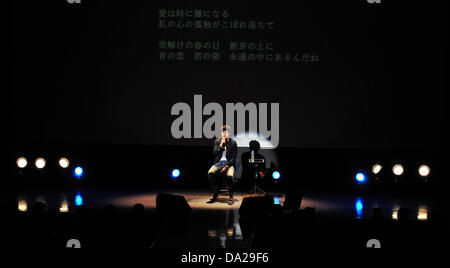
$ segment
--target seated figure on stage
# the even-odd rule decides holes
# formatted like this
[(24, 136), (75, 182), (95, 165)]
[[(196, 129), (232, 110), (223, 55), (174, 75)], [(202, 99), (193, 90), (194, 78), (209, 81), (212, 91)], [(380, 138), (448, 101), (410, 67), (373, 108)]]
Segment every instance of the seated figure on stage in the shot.
[(228, 204), (232, 206), (233, 202), (234, 180), (236, 160), (237, 156), (237, 143), (230, 136), (230, 127), (226, 125), (222, 127), (222, 137), (215, 140), (213, 150), (214, 159), (214, 163), (211, 167), (208, 172), (208, 176), (210, 183), (211, 187), (214, 192), (214, 194), (211, 200), (206, 203), (212, 203), (216, 202), (223, 183), (224, 175), (229, 193), (229, 199)]

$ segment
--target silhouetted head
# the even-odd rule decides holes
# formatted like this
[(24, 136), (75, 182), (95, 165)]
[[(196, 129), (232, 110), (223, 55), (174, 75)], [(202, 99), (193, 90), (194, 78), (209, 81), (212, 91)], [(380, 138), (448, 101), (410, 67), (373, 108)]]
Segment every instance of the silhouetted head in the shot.
[(115, 213), (115, 207), (113, 205), (109, 204), (104, 207), (104, 211), (105, 215), (114, 215)]
[(374, 208), (373, 208), (372, 212), (373, 216), (373, 220), (376, 221), (383, 221), (384, 219), (384, 218), (381, 208), (377, 207), (376, 207)]
[(303, 214), (306, 218), (307, 219), (312, 220), (316, 218), (316, 214), (315, 207), (306, 207)]
[(88, 210), (85, 205), (79, 205), (77, 206), (76, 206), (75, 210), (77, 215), (82, 216), (86, 216), (88, 214)]
[(253, 140), (249, 142), (249, 146), (250, 150), (252, 150), (256, 152), (258, 152), (260, 149), (260, 143), (258, 141), (254, 140)]
[(46, 205), (42, 202), (36, 202), (33, 206), (31, 211), (33, 216), (44, 216), (46, 212)]
[(282, 208), (281, 204), (275, 204), (272, 209), (272, 214), (275, 215), (281, 215), (283, 212), (283, 206)]
[(144, 205), (139, 203), (140, 204), (135, 204), (132, 209), (132, 213), (135, 215), (143, 215), (145, 213), (145, 209)]
[(13, 215), (18, 213), (18, 206), (16, 201), (14, 200), (9, 200), (5, 206), (4, 210), (2, 207), (2, 211), (4, 211), (9, 215)]
[(443, 219), (441, 212), (437, 210), (433, 210), (430, 212), (429, 219), (432, 223), (441, 223)]
[(404, 222), (409, 221), (410, 217), (410, 212), (408, 208), (401, 208), (398, 210), (397, 217), (399, 221)]

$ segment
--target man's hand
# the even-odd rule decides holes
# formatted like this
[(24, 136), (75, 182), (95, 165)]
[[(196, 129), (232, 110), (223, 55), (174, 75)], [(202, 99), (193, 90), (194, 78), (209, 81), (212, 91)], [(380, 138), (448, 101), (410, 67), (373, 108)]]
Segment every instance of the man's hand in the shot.
[(221, 173), (223, 173), (227, 171), (228, 169), (228, 165), (226, 165), (223, 169), (222, 167)]
[(226, 142), (226, 138), (224, 137), (222, 137), (220, 145), (220, 147), (224, 147), (223, 146)]

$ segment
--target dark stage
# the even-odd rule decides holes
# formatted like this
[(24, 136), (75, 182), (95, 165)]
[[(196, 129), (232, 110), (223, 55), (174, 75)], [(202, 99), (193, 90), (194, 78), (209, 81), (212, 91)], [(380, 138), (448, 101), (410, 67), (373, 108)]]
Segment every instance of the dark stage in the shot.
[[(403, 0), (313, 1), (284, 1), (260, 2), (194, 0), (150, 1), (68, 0), (48, 1), (6, 1), (7, 75), (5, 90), (6, 105), (1, 106), (4, 141), (1, 151), (0, 207), (2, 247), (23, 248), (146, 248), (246, 250), (288, 248), (422, 248), (449, 247), (450, 184), (447, 159), (448, 123), (448, 1), (430, 3)], [(174, 252), (174, 260), (180, 264), (180, 254)]]
[[(212, 204), (205, 203), (212, 197), (212, 192), (206, 189), (200, 190), (145, 190), (110, 189), (106, 190), (33, 190), (4, 195), (17, 202), (19, 210), (22, 204), (27, 204), (30, 209), (33, 203), (41, 201), (45, 203), (50, 212), (60, 212), (60, 208), (67, 208), (67, 212), (75, 210), (77, 197), (81, 200), (84, 205), (100, 210), (107, 205), (114, 205), (119, 213), (131, 209), (134, 205), (139, 203), (144, 205), (146, 209), (152, 210), (156, 208), (156, 197), (158, 193), (167, 193), (184, 196), (192, 209), (196, 211), (209, 210), (238, 210), (244, 197), (261, 196), (265, 194), (244, 193), (236, 193), (234, 205), (228, 205), (226, 193), (220, 196), (218, 203)], [(313, 192), (305, 193), (300, 208), (314, 207), (320, 219), (370, 219), (373, 208), (378, 207), (382, 209), (384, 218), (389, 219), (394, 219), (398, 208), (405, 207), (411, 209), (411, 219), (427, 220), (427, 214), (433, 210), (441, 210), (443, 207), (439, 199), (432, 195), (420, 196), (421, 195), (399, 196), (385, 195), (369, 193), (362, 194), (352, 193)], [(266, 194), (274, 196), (274, 204), (284, 205), (285, 192), (277, 193), (271, 192)]]
[[(5, 237), (22, 237), (24, 240), (14, 240), (13, 246), (32, 247), (31, 241), (20, 234), (27, 234), (38, 216), (33, 215), (33, 204), (40, 201), (46, 205), (46, 225), (42, 234), (45, 238), (43, 246), (64, 248), (68, 239), (80, 239), (83, 247), (91, 247), (204, 248), (252, 248), (260, 246), (267, 248), (302, 247), (336, 247), (364, 248), (369, 240), (375, 238), (379, 239), (384, 247), (437, 247), (442, 239), (448, 235), (448, 230), (441, 225), (442, 218), (443, 201), (432, 195), (404, 195), (400, 196), (371, 193), (364, 194), (308, 191), (304, 193), (300, 211), (294, 212), (281, 209), (285, 200), (285, 193), (265, 193), (273, 198), (274, 211), (258, 218), (258, 227), (265, 229), (249, 234), (245, 234), (248, 224), (242, 221), (239, 210), (245, 197), (262, 196), (262, 194), (236, 193), (233, 205), (229, 205), (226, 195), (221, 195), (216, 203), (212, 204), (205, 203), (211, 198), (211, 190), (133, 189), (112, 189), (106, 190), (84, 189), (75, 190), (59, 189), (32, 190), (4, 194), (10, 201), (9, 206), (14, 206), (20, 212), (15, 216), (30, 219), (12, 225)], [(187, 220), (174, 218), (175, 222), (166, 226), (161, 226), (161, 215), (156, 208), (156, 197), (158, 193), (167, 193), (184, 196), (192, 211)], [(307, 211), (314, 207), (314, 224), (309, 226), (297, 219), (295, 214)], [(131, 223), (136, 224), (132, 208), (136, 204), (142, 204), (145, 210), (140, 217), (141, 222), (134, 227)], [(399, 222), (398, 215), (399, 208), (407, 208), (409, 212), (408, 223)], [(373, 208), (381, 209), (383, 220), (375, 219)], [(80, 212), (85, 206), (90, 212), (83, 217)], [(408, 234), (402, 234), (399, 229), (408, 227)], [(289, 232), (280, 234), (280, 228)], [(292, 223), (288, 224), (282, 223), (289, 219)], [(186, 231), (178, 232), (185, 225)], [(45, 230), (49, 230), (48, 237), (45, 237)], [(11, 219), (6, 219), (7, 225)], [(109, 230), (106, 234), (103, 228)], [(96, 225), (101, 222), (105, 225)]]

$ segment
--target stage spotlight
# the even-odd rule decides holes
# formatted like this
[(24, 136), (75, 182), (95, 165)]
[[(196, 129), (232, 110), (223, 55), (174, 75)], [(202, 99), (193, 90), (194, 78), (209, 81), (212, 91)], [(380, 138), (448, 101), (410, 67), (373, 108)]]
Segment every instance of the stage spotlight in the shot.
[(281, 173), (278, 171), (274, 171), (272, 174), (272, 178), (275, 180), (279, 180), (281, 177)]
[(418, 172), (421, 177), (425, 177), (429, 176), (429, 175), (431, 171), (429, 167), (430, 166), (425, 165), (421, 165), (418, 170)]
[(178, 179), (181, 174), (180, 170), (178, 169), (173, 169), (171, 173), (171, 177), (174, 179)]
[(75, 204), (76, 206), (80, 206), (83, 205), (83, 199), (81, 195), (82, 194), (77, 194), (75, 197)]
[(392, 213), (392, 219), (394, 220), (398, 220), (398, 209), (394, 209)]
[(275, 195), (274, 198), (274, 204), (277, 205), (281, 205), (281, 200), (282, 196), (280, 195)]
[(35, 162), (35, 164), (36, 168), (41, 170), (45, 168), (46, 164), (46, 160), (43, 158), (37, 158)]
[(70, 164), (69, 160), (66, 158), (62, 157), (58, 162), (59, 166), (64, 169), (68, 168)]
[(419, 207), (417, 218), (420, 221), (427, 221), (428, 219), (428, 211), (427, 207)]
[(28, 164), (27, 159), (25, 157), (21, 157), (17, 159), (16, 163), (18, 168), (22, 169), (26, 167)]
[(383, 167), (379, 164), (374, 164), (376, 165), (373, 165), (372, 169), (372, 173), (376, 175), (380, 173)]
[(59, 209), (60, 213), (65, 213), (69, 212), (69, 206), (67, 202), (65, 201), (63, 201)]
[(18, 211), (22, 212), (26, 212), (28, 210), (28, 206), (26, 201), (22, 200), (21, 199), (18, 203)]
[(234, 228), (228, 228), (227, 231), (227, 235), (228, 237), (232, 237), (235, 233), (235, 232)]
[(396, 164), (393, 168), (392, 170), (394, 174), (394, 175), (399, 176), (403, 175), (404, 171), (404, 167), (400, 164)]
[(217, 231), (215, 230), (208, 230), (208, 237), (211, 238), (216, 238), (217, 236)]
[(366, 176), (362, 173), (357, 173), (355, 177), (355, 179), (358, 181), (356, 182), (362, 183), (366, 182)]
[(78, 178), (81, 178), (82, 177), (84, 173), (84, 169), (83, 168), (78, 166), (78, 168), (77, 166), (74, 170), (74, 176)]
[(363, 209), (364, 207), (363, 202), (361, 198), (358, 198), (355, 203), (355, 207), (357, 219), (361, 219), (363, 216)]

